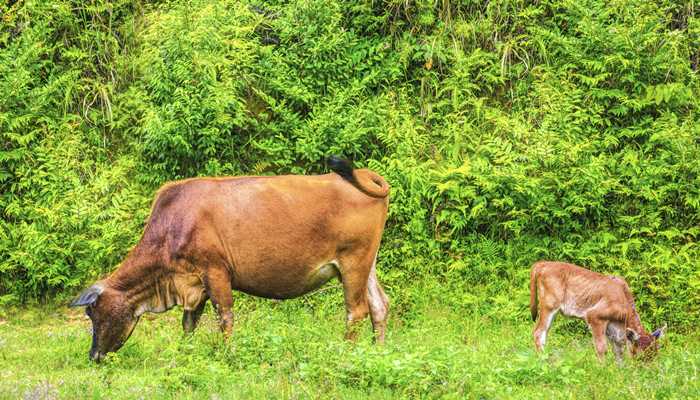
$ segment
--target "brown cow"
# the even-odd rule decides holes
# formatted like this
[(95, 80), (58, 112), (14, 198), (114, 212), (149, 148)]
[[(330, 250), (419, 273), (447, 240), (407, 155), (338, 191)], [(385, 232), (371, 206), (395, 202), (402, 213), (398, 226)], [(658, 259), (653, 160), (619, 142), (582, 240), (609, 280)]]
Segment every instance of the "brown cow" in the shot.
[(657, 341), (664, 333), (666, 326), (649, 334), (645, 330), (636, 311), (632, 294), (625, 280), (619, 277), (603, 275), (572, 264), (557, 262), (541, 261), (532, 265), (530, 283), (530, 308), (533, 321), (537, 320), (533, 333), (536, 350), (541, 351), (544, 346), (548, 330), (555, 315), (560, 312), (566, 316), (584, 319), (591, 330), (597, 355), (602, 360), (607, 349), (606, 336), (612, 343), (616, 359), (620, 362), (626, 345), (625, 338), (631, 343), (632, 355), (645, 354), (652, 357), (658, 349)]
[(85, 306), (93, 325), (93, 340), (89, 358), (99, 361), (106, 353), (118, 350), (128, 338), (143, 312), (163, 312), (179, 304), (184, 310), (182, 323), (185, 331), (190, 332), (195, 328), (206, 301), (210, 298), (216, 309), (225, 338), (231, 334), (233, 321), (233, 289), (257, 296), (275, 299), (294, 298), (315, 290), (335, 276), (342, 281), (347, 315), (346, 339), (355, 340), (356, 324), (370, 314), (377, 342), (384, 342), (389, 302), (376, 276), (376, 258), (387, 214), (389, 186), (381, 176), (370, 170), (354, 170), (347, 161), (332, 157), (328, 164), (335, 173), (315, 176), (258, 176), (215, 178), (195, 178), (166, 184), (159, 190), (141, 240), (112, 274), (84, 291), (70, 306)]

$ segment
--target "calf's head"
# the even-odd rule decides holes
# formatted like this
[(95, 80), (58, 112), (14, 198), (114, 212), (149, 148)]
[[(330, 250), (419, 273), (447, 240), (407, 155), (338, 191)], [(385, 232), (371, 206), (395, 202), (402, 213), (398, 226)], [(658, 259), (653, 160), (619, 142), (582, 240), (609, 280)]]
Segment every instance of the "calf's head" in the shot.
[(101, 283), (96, 283), (82, 292), (80, 296), (71, 303), (70, 307), (86, 306), (86, 315), (92, 320), (92, 344), (89, 354), (90, 359), (99, 362), (107, 353), (117, 351), (124, 344), (131, 334), (138, 321), (131, 306), (126, 300), (126, 296), (120, 291), (107, 287)]
[(658, 341), (664, 334), (667, 327), (665, 324), (663, 327), (656, 330), (650, 334), (644, 332), (640, 333), (630, 328), (627, 328), (627, 338), (632, 345), (631, 350), (633, 356), (645, 359), (651, 359), (657, 355), (659, 347)]

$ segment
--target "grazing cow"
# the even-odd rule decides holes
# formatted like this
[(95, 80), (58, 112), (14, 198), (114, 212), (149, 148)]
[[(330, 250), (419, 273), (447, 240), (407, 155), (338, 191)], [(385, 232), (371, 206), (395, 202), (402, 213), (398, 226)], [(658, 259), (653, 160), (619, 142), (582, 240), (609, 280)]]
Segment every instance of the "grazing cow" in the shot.
[(584, 319), (591, 330), (597, 355), (602, 360), (607, 349), (606, 336), (612, 344), (617, 361), (621, 362), (627, 339), (632, 344), (631, 349), (633, 356), (644, 354), (649, 357), (655, 355), (658, 349), (657, 340), (664, 334), (666, 326), (649, 334), (645, 330), (636, 311), (632, 294), (625, 280), (619, 277), (603, 275), (572, 264), (557, 262), (541, 261), (532, 265), (530, 283), (530, 308), (533, 321), (537, 321), (533, 333), (536, 350), (541, 351), (544, 347), (548, 330), (556, 314), (560, 312), (566, 316)]
[(117, 351), (128, 338), (143, 312), (161, 313), (179, 304), (184, 310), (182, 325), (186, 332), (193, 332), (208, 298), (215, 306), (225, 338), (231, 334), (233, 321), (233, 290), (271, 299), (289, 299), (311, 292), (336, 276), (342, 283), (347, 314), (346, 338), (352, 340), (356, 337), (356, 324), (370, 314), (377, 343), (383, 343), (388, 311), (388, 300), (376, 276), (376, 258), (387, 215), (389, 186), (381, 176), (367, 169), (354, 170), (349, 162), (332, 156), (328, 164), (335, 173), (315, 176), (259, 176), (189, 179), (166, 184), (158, 192), (142, 237), (118, 268), (108, 277), (87, 288), (70, 306), (85, 306), (93, 325), (93, 340), (89, 358), (98, 361), (107, 353)]

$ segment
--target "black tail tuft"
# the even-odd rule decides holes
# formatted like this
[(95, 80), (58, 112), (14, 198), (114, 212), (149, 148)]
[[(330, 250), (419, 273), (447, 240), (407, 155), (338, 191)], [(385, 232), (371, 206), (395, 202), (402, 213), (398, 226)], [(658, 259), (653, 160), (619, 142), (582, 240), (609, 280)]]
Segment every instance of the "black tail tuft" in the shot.
[(355, 180), (353, 173), (353, 168), (351, 164), (348, 160), (341, 158), (337, 156), (330, 156), (327, 161), (327, 163), (330, 169), (342, 177), (346, 180), (352, 182)]

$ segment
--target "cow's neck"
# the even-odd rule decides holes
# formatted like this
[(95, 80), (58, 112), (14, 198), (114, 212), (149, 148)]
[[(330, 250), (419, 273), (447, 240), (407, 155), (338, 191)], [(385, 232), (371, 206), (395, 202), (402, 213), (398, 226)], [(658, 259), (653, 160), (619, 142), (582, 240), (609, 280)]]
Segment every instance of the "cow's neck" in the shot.
[(183, 306), (185, 310), (191, 310), (197, 308), (199, 304), (207, 299), (201, 275), (196, 270), (186, 271), (174, 271), (170, 269), (154, 267), (146, 268), (126, 263), (121, 266), (108, 279), (111, 286), (124, 292), (137, 317), (146, 312), (153, 312), (158, 313), (166, 311), (177, 305)]
[(158, 313), (166, 311), (172, 308), (176, 305), (183, 305), (183, 295), (178, 291), (173, 279), (173, 275), (167, 275), (153, 281), (146, 292), (141, 301), (137, 305), (135, 314), (139, 315), (145, 312), (151, 312)]
[(178, 292), (177, 287), (174, 282), (174, 274), (166, 272), (162, 269), (143, 269), (135, 268), (129, 265), (122, 265), (108, 280), (112, 286), (124, 292), (136, 315), (139, 316), (146, 312), (153, 312), (158, 313), (166, 311), (177, 305), (181, 305), (183, 296)]

